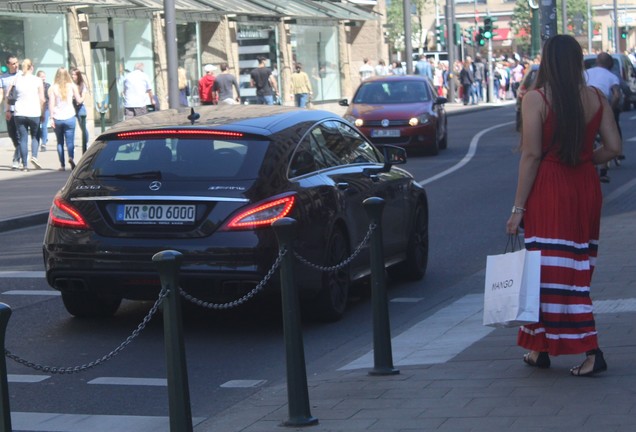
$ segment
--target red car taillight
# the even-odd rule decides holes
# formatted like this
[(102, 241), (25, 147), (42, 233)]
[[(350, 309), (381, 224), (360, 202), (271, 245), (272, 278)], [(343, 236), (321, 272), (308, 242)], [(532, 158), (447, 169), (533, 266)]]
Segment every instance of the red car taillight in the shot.
[(226, 225), (225, 230), (229, 230), (252, 229), (261, 227), (270, 226), (273, 222), (286, 216), (290, 213), (293, 207), (295, 200), (295, 196), (289, 196), (258, 204), (257, 206), (251, 207), (243, 211), (230, 220)]
[(79, 212), (78, 210), (58, 196), (55, 196), (49, 215), (49, 224), (57, 227), (84, 230), (90, 229), (88, 224)]

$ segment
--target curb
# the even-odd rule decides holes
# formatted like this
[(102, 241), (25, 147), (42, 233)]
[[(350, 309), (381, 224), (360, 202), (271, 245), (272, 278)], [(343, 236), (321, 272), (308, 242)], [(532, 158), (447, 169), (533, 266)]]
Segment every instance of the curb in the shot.
[(49, 211), (41, 211), (43, 212), (34, 213), (4, 220), (0, 220), (0, 233), (6, 232), (29, 227), (47, 223), (49, 214)]

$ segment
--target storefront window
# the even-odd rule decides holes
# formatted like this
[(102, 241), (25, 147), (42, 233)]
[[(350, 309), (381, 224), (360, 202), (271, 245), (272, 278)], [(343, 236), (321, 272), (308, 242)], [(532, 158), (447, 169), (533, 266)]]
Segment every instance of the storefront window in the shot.
[(198, 92), (196, 95), (193, 91), (197, 86), (197, 78), (201, 69), (199, 65), (199, 47), (197, 43), (197, 23), (177, 23), (177, 55), (179, 66), (185, 68), (189, 86), (191, 102), (196, 105), (198, 102)]
[[(122, 96), (124, 76), (128, 72), (132, 71), (137, 63), (143, 63), (144, 67), (144, 71), (149, 77), (154, 94), (156, 94), (154, 79), (154, 60), (152, 38), (152, 29), (151, 22), (146, 19), (131, 19), (129, 20), (114, 20), (113, 27), (115, 51), (115, 57), (117, 60), (117, 68), (118, 74), (117, 83), (119, 98), (118, 105), (118, 114), (119, 120), (123, 120), (123, 107), (124, 101)], [(112, 100), (110, 105), (114, 105)], [(148, 104), (152, 103), (149, 99)]]
[(276, 31), (272, 26), (268, 25), (246, 26), (239, 26), (237, 38), (238, 42), (239, 63), (240, 69), (238, 79), (241, 90), (241, 103), (253, 104), (257, 101), (255, 88), (250, 85), (250, 74), (252, 70), (258, 66), (258, 57), (263, 56), (268, 60), (266, 64), (271, 70), (280, 87), (280, 78), (278, 72), (278, 60), (276, 54)]
[(293, 59), (303, 65), (303, 69), (309, 76), (312, 84), (314, 101), (336, 100), (341, 97), (339, 70), (338, 31), (336, 26), (316, 26), (292, 25), (291, 32), (291, 39)]
[[(41, 70), (46, 73), (48, 83), (52, 82), (58, 68), (62, 66), (68, 67), (68, 55), (65, 49), (67, 45), (67, 36), (65, 28), (63, 15), (30, 15), (3, 16), (0, 20), (0, 62), (2, 66), (6, 66), (6, 59), (9, 54), (17, 56), (20, 61), (26, 58), (32, 59), (36, 72)], [(6, 125), (5, 121), (0, 121), (0, 133), (6, 132)]]

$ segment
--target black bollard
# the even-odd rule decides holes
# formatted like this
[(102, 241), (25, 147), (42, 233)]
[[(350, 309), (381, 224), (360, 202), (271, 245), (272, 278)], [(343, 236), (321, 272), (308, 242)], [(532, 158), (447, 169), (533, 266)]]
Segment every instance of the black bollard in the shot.
[(157, 265), (160, 277), (162, 288), (168, 292), (163, 301), (164, 338), (166, 355), (169, 402), (170, 432), (192, 432), (193, 429), (184, 342), (178, 278), (179, 269), (182, 261), (182, 255), (179, 251), (165, 250), (154, 255), (152, 259)]
[(297, 288), (294, 282), (293, 268), (294, 260), (292, 243), (296, 235), (296, 221), (291, 218), (283, 218), (275, 221), (272, 225), (279, 243), (279, 251), (287, 251), (281, 261), (280, 272), (283, 326), (286, 352), (286, 363), (288, 402), (289, 419), (282, 424), (286, 426), (308, 426), (318, 424), (318, 419), (311, 416), (308, 394), (304, 349), (301, 325), (300, 309)]
[(0, 303), (0, 346), (2, 349), (2, 353), (0, 361), (0, 403), (1, 415), (0, 432), (8, 432), (12, 431), (11, 416), (9, 396), (8, 385), (5, 350), (5, 338), (7, 325), (12, 312), (11, 308), (7, 305), (3, 303)]
[(371, 223), (376, 225), (370, 240), (370, 255), (373, 315), (373, 339), (374, 367), (368, 374), (373, 375), (390, 375), (399, 374), (399, 370), (393, 367), (390, 327), (388, 308), (388, 297), (386, 288), (382, 230), (381, 220), (385, 203), (383, 199), (376, 197), (371, 197), (364, 200), (363, 204), (368, 215)]

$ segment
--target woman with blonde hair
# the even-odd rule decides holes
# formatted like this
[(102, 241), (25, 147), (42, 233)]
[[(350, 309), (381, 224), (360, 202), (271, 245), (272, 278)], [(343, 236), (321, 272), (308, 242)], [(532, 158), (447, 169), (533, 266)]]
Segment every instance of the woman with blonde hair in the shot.
[(66, 143), (68, 154), (68, 161), (72, 170), (75, 167), (74, 158), (74, 141), (76, 122), (76, 113), (73, 104), (73, 97), (77, 100), (82, 100), (77, 87), (72, 79), (70, 74), (66, 68), (60, 67), (57, 71), (53, 83), (49, 89), (49, 109), (57, 141), (57, 150), (61, 166), (58, 170), (65, 171), (64, 144)]
[(190, 95), (190, 89), (188, 83), (186, 71), (184, 67), (178, 67), (178, 80), (179, 98), (180, 106), (185, 107), (189, 107), (188, 98)]
[(22, 74), (15, 79), (13, 85), (16, 88), (17, 96), (14, 113), (23, 171), (28, 171), (28, 143), (29, 135), (31, 136), (32, 150), (31, 163), (39, 170), (41, 167), (37, 159), (39, 147), (37, 137), (40, 119), (43, 113), (43, 108), (45, 101), (43, 83), (41, 79), (34, 75), (34, 67), (31, 59), (24, 59), (21, 66)]

